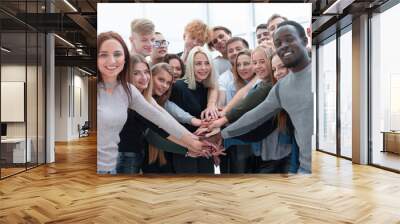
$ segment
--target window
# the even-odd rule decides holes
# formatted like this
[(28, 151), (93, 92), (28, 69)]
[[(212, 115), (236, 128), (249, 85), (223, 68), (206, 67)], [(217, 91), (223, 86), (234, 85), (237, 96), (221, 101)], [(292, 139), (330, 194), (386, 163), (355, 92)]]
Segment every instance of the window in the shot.
[[(398, 36), (393, 27), (397, 27), (397, 24), (400, 19), (400, 5), (397, 5), (379, 14), (375, 14), (371, 19), (372, 46), (371, 47), (371, 63), (372, 67), (371, 76), (371, 95), (370, 102), (371, 106), (370, 117), (372, 124), (370, 125), (371, 129), (372, 151), (372, 164), (379, 165), (393, 169), (400, 170), (400, 151), (396, 152), (400, 147), (400, 133), (391, 133), (391, 131), (400, 131), (400, 107), (399, 103), (400, 87), (400, 68), (398, 65), (398, 53), (400, 50), (400, 46), (398, 43)], [(392, 135), (392, 141), (385, 141), (384, 137), (387, 133), (387, 136)], [(393, 151), (385, 143), (395, 143)]]
[(348, 31), (341, 35), (340, 40), (340, 123), (340, 154), (345, 157), (352, 158), (352, 31), (350, 26)]
[(318, 149), (328, 152), (337, 154), (336, 153), (336, 91), (336, 37), (332, 36), (325, 44), (319, 46), (318, 53), (319, 57), (318, 64), (318, 131)]

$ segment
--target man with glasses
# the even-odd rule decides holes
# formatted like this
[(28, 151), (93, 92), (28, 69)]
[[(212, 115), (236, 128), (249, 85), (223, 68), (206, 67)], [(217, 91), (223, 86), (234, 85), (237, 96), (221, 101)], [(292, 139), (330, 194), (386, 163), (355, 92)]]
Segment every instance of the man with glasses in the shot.
[(139, 54), (145, 57), (151, 55), (153, 47), (154, 37), (154, 28), (155, 26), (153, 22), (147, 19), (141, 18), (143, 19), (136, 19), (132, 21), (131, 26), (131, 37), (129, 38), (131, 42), (131, 54)]
[(168, 53), (168, 47), (169, 43), (160, 32), (155, 32), (154, 40), (153, 45), (153, 50), (150, 59), (149, 63), (152, 65), (154, 65), (163, 61), (164, 56)]

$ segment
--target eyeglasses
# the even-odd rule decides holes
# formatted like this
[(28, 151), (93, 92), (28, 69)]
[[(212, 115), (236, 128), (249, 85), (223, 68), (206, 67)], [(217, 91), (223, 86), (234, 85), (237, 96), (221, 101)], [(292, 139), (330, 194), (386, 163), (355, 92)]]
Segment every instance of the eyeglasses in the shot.
[(169, 46), (169, 42), (165, 40), (160, 40), (162, 41), (157, 40), (153, 42), (153, 46), (156, 48), (164, 47), (168, 47)]

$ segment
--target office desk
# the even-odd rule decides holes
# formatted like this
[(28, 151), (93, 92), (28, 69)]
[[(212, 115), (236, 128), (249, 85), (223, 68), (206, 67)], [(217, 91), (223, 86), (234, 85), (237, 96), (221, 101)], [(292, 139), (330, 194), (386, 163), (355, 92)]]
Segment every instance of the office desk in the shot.
[[(31, 145), (32, 143), (30, 137), (29, 139), (28, 137), (25, 143), (25, 138), (7, 138), (5, 139), (1, 139), (1, 155), (2, 159), (5, 159), (6, 163), (20, 163), (31, 162)], [(27, 141), (27, 143), (26, 152), (25, 151), (25, 147)]]
[(400, 154), (400, 133), (399, 131), (393, 132), (395, 131), (384, 131), (380, 133), (383, 133), (383, 152), (390, 152), (398, 154)]

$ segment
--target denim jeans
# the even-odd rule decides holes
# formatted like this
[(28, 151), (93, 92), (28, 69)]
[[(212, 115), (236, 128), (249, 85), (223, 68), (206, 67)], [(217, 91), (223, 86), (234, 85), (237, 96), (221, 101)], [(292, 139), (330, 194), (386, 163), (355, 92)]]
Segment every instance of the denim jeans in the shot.
[(97, 171), (98, 174), (108, 174), (115, 175), (117, 173), (116, 170), (117, 169), (114, 169), (110, 171), (100, 170)]
[(136, 174), (140, 173), (140, 172), (144, 157), (144, 153), (142, 152), (137, 153), (133, 152), (119, 152), (117, 163), (117, 173), (128, 174)]

